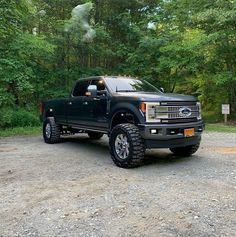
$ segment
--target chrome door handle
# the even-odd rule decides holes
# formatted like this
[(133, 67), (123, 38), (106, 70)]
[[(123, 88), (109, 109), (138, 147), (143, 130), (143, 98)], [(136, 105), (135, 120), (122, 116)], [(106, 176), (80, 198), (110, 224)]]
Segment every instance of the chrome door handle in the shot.
[(68, 102), (68, 105), (72, 105), (72, 102)]
[(93, 100), (97, 101), (101, 100), (98, 98), (93, 98)]
[(83, 105), (88, 105), (88, 102), (83, 102)]

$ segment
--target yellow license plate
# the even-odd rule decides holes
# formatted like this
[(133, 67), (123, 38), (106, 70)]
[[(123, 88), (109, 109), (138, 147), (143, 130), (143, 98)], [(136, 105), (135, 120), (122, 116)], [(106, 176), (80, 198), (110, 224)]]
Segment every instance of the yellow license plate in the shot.
[(195, 133), (194, 128), (190, 128), (188, 129), (184, 129), (184, 135), (185, 137), (189, 137), (194, 136), (194, 131)]

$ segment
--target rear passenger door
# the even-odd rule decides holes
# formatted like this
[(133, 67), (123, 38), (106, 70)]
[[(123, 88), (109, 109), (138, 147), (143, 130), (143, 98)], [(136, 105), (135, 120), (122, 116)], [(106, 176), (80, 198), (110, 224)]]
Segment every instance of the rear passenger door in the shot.
[(84, 108), (84, 106), (86, 102), (86, 94), (88, 86), (89, 86), (90, 80), (82, 80), (77, 82), (72, 93), (72, 95), (70, 99), (68, 100), (67, 105), (67, 120), (70, 125), (85, 125), (86, 123), (86, 116)]

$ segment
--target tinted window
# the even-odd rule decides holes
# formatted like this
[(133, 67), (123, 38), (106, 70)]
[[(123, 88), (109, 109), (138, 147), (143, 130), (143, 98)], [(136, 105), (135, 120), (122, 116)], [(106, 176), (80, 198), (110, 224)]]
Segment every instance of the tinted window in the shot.
[(78, 81), (76, 85), (73, 92), (73, 96), (85, 96), (85, 94), (87, 91), (89, 84), (90, 81)]
[(117, 92), (160, 92), (157, 88), (153, 86), (149, 83), (143, 80), (138, 79), (126, 78), (107, 78), (105, 79), (107, 84), (112, 91)]
[(101, 80), (92, 80), (91, 85), (96, 85), (97, 86), (97, 90), (100, 91), (107, 89), (105, 87), (104, 80), (100, 79)]

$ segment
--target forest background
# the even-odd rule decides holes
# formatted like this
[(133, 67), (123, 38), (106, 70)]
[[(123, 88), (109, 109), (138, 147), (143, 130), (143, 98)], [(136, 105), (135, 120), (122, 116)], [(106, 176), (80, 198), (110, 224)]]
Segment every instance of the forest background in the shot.
[[(75, 81), (83, 77), (98, 75), (128, 75), (145, 79), (158, 87), (163, 87), (168, 92), (190, 94), (198, 97), (202, 104), (204, 119), (208, 122), (217, 122), (222, 121), (221, 104), (229, 103), (231, 107), (231, 120), (236, 119), (236, 0), (200, 0), (196, 1), (184, 0), (97, 0), (90, 1), (73, 0), (0, 0), (0, 129), (12, 127), (39, 126), (38, 111), (40, 101), (51, 98), (68, 96)], [(71, 17), (72, 10), (78, 5), (86, 3), (82, 18)], [(88, 18), (89, 25), (83, 20)]]

